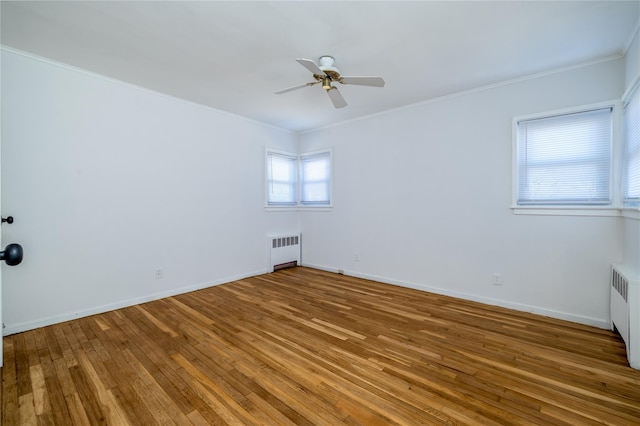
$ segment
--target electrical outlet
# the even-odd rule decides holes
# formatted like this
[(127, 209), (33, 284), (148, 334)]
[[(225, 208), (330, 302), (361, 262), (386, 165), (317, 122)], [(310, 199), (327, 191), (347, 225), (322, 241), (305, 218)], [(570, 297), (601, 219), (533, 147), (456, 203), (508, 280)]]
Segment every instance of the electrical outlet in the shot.
[(493, 276), (493, 285), (498, 285), (498, 286), (502, 285), (502, 277), (501, 273), (494, 273)]
[(164, 275), (164, 273), (163, 269), (159, 268), (160, 269), (156, 269), (155, 274), (155, 278), (158, 279), (163, 279)]
[(358, 262), (360, 259), (360, 257), (358, 253), (355, 253), (354, 256), (354, 261)]

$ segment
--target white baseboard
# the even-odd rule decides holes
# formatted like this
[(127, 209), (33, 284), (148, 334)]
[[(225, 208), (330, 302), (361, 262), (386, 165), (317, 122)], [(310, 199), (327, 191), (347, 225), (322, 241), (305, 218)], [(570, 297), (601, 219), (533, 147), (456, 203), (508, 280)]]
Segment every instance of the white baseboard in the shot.
[[(342, 270), (344, 275), (356, 277), (399, 286), (458, 298), (506, 308), (515, 310), (568, 321), (604, 329), (611, 329), (611, 324), (609, 319), (601, 319), (552, 310), (535, 306), (504, 300), (491, 298), (462, 292), (453, 291), (433, 286), (423, 284), (413, 283), (375, 275), (366, 274), (354, 271)], [(338, 268), (305, 263), (303, 266), (335, 273), (339, 273)]]
[(152, 301), (214, 286), (239, 280), (250, 277), (267, 273), (266, 269), (260, 270), (223, 278), (209, 282), (201, 283), (150, 294), (139, 297), (93, 307), (74, 312), (70, 312), (21, 323), (7, 324), (1, 335), (6, 336), (71, 320), (85, 317), (106, 312)]
[[(209, 282), (182, 287), (163, 292), (153, 293), (140, 297), (94, 307), (75, 312), (71, 312), (21, 323), (7, 324), (1, 335), (6, 336), (75, 319), (85, 317), (160, 299), (190, 292), (254, 276), (265, 274), (271, 271), (264, 269), (251, 272), (223, 278)], [(384, 283), (463, 299), (540, 315), (592, 326), (604, 329), (611, 329), (611, 321), (551, 310), (529, 305), (454, 291), (427, 285), (407, 282), (380, 276), (360, 273), (355, 271), (344, 270), (344, 275), (371, 280)], [(304, 263), (302, 266), (334, 273), (338, 273), (340, 269), (321, 265)]]

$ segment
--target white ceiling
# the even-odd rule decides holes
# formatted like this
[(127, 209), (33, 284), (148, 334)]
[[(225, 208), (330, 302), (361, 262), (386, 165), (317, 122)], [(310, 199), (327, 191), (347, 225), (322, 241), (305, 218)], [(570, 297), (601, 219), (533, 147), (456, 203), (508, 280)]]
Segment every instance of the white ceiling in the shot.
[[(1, 1), (1, 45), (27, 52), (167, 94), (294, 131), (303, 131), (515, 78), (624, 54), (639, 24), (640, 1), (630, 1), (470, 1), (375, 1), (324, 1), (256, 2), (182, 1), (166, 2), (144, 1), (116, 2)], [(349, 106), (337, 110), (319, 85), (276, 96), (274, 91), (313, 80), (311, 73), (294, 61), (298, 58), (316, 59), (325, 54), (334, 56), (342, 75), (379, 75), (385, 77), (386, 87), (339, 86)]]

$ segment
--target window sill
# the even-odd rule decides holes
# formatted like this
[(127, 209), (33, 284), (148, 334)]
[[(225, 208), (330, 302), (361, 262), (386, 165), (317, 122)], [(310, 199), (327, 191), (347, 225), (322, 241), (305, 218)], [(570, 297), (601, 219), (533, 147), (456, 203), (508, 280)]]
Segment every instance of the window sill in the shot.
[(564, 216), (590, 216), (613, 217), (619, 217), (640, 220), (640, 207), (625, 207), (617, 208), (608, 206), (606, 207), (573, 207), (533, 206), (529, 207), (523, 206), (510, 206), (514, 214), (521, 215), (541, 215)]
[(597, 207), (587, 207), (581, 206), (571, 207), (565, 206), (561, 207), (551, 206), (546, 207), (544, 206), (510, 206), (514, 214), (523, 215), (541, 215), (564, 216), (591, 216), (614, 217), (619, 217), (623, 215), (621, 209), (609, 206)]
[(620, 209), (620, 215), (625, 218), (640, 220), (640, 207), (625, 207)]
[(282, 207), (274, 206), (266, 206), (264, 211), (271, 212), (297, 211), (332, 211), (333, 206), (280, 206)]

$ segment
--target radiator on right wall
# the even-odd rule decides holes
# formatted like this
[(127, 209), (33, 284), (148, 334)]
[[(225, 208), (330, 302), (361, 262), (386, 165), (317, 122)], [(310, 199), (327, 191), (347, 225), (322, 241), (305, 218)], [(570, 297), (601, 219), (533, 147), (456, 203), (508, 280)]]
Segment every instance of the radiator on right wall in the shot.
[(610, 291), (611, 329), (618, 331), (624, 341), (626, 346), (627, 356), (630, 366), (636, 369), (640, 369), (640, 279), (629, 271), (629, 269), (623, 265), (612, 264), (611, 268)]

